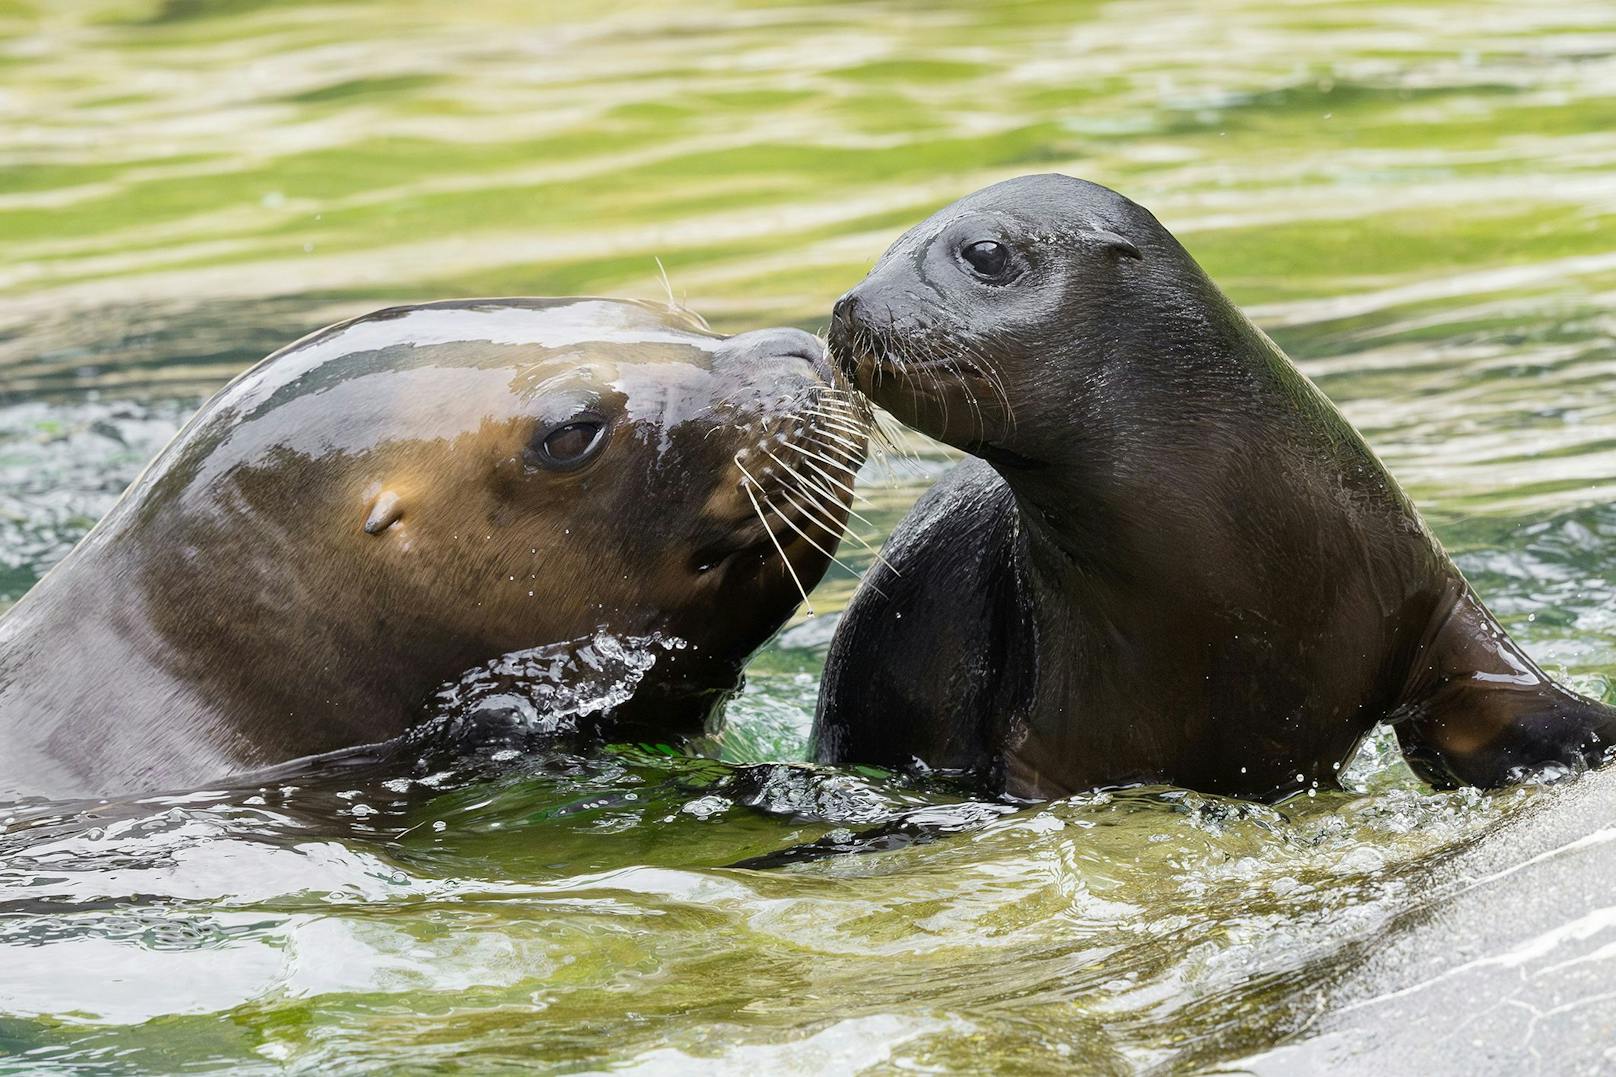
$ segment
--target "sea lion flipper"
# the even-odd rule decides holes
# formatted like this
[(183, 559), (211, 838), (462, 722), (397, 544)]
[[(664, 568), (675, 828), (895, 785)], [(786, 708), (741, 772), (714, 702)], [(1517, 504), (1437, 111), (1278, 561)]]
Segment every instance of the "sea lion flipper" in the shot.
[(1442, 788), (1465, 784), (1495, 788), (1558, 767), (1577, 769), (1606, 762), (1616, 753), (1616, 710), (1576, 694), (1553, 682), (1509, 637), (1473, 593), (1465, 588), (1435, 631), (1416, 674), (1414, 690), (1395, 727), (1407, 761), (1422, 778)]
[[(1014, 505), (1009, 489), (988, 466), (968, 458), (942, 477), (901, 522), (883, 549), (881, 558), (839, 620), (821, 684), (810, 758), (828, 764), (865, 763), (903, 770), (918, 759), (931, 768), (991, 773), (997, 750), (997, 724), (1017, 708), (1017, 698), (1035, 679), (1026, 651), (1014, 651), (1016, 610)], [(965, 656), (937, 668), (938, 655)]]

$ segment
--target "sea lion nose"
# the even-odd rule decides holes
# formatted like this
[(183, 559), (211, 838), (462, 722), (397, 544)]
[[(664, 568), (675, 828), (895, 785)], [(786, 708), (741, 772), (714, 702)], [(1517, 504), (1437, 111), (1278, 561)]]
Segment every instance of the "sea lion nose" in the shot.
[(852, 326), (859, 314), (859, 302), (854, 289), (844, 293), (834, 304), (832, 312), (831, 334), (833, 338), (839, 333), (845, 334), (851, 332)]
[(749, 366), (753, 364), (777, 364), (784, 361), (799, 360), (805, 362), (823, 374), (826, 363), (825, 348), (820, 339), (800, 329), (783, 327), (758, 330), (742, 333), (728, 339), (722, 349), (724, 359)]
[(842, 295), (833, 306), (831, 325), (828, 334), (828, 341), (831, 354), (847, 374), (852, 377), (858, 349), (856, 345), (862, 310), (855, 288)]

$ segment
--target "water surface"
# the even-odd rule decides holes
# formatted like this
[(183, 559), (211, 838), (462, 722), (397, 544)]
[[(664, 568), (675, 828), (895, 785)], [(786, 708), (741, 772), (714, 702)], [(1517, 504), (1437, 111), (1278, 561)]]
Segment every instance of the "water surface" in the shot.
[[(67, 551), (204, 395), (266, 352), (324, 323), (398, 301), (499, 294), (664, 295), (658, 258), (674, 293), (726, 331), (782, 322), (820, 330), (828, 308), (903, 227), (983, 183), (1030, 171), (1062, 170), (1112, 185), (1149, 206), (1365, 432), (1490, 604), (1539, 661), (1584, 692), (1612, 697), (1616, 651), (1616, 16), (1604, 2), (1199, 3), (595, 3), (308, 3), (0, 1), (0, 598), (14, 600)], [(1560, 790), (1436, 793), (1419, 786), (1380, 737), (1351, 768), (1346, 791), (1261, 808), (1160, 788), (1098, 795), (1012, 813), (874, 774), (809, 772), (800, 760), (830, 621), (854, 583), (838, 571), (814, 598), (822, 616), (795, 624), (756, 661), (718, 763), (630, 745), (600, 760), (527, 755), (377, 768), (360, 762), (129, 804), (0, 804), (0, 1071), (105, 1073), (556, 1068), (562, 1070), (1177, 1072), (1213, 1069), (1310, 1036), (1318, 1009), (1439, 896), (1462, 887), (1479, 838), (1555, 808)], [(730, 864), (917, 813), (951, 838), (769, 871)], [(923, 446), (918, 460), (866, 475), (876, 530), (886, 531), (948, 458)]]

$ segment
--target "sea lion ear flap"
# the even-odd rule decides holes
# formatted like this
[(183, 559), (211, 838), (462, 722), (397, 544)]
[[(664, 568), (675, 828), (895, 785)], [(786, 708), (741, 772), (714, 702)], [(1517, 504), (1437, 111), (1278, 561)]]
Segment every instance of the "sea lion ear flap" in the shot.
[(1104, 247), (1114, 252), (1119, 256), (1142, 261), (1143, 255), (1136, 245), (1122, 235), (1106, 229), (1094, 228), (1087, 233)]
[(371, 504), (363, 526), (364, 533), (371, 535), (379, 535), (401, 521), (404, 515), (404, 504), (398, 493), (390, 489), (384, 489), (375, 498)]

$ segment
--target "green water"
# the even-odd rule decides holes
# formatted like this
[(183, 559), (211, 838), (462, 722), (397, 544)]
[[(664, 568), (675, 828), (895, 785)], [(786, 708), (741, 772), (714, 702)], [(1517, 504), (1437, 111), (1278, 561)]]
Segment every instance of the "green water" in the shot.
[[(1587, 693), (1612, 695), (1616, 644), (1616, 15), (1608, 3), (912, 2), (562, 5), (501, 0), (327, 4), (226, 0), (0, 1), (0, 595), (15, 599), (87, 529), (202, 395), (273, 348), (327, 322), (392, 302), (486, 294), (663, 295), (659, 258), (676, 293), (725, 331), (781, 322), (822, 329), (830, 304), (905, 226), (980, 184), (1028, 171), (1061, 170), (1107, 183), (1151, 207), (1362, 428), (1496, 611), (1539, 660)], [(1164, 789), (1095, 796), (1005, 815), (939, 791), (779, 765), (801, 757), (829, 620), (854, 583), (838, 573), (815, 596), (822, 617), (795, 625), (757, 661), (718, 764), (632, 751), (601, 760), (490, 759), (387, 776), (358, 770), (130, 805), (0, 804), (0, 1072), (418, 1072), (450, 1067), (646, 1072), (1182, 1072), (1215, 1068), (1304, 1031), (1324, 992), (1405, 915), (1444, 889), (1450, 855), (1557, 792), (1430, 793), (1377, 741), (1349, 772), (1350, 792), (1255, 808)], [(765, 872), (725, 865), (926, 806), (963, 831), (931, 844)], [(866, 475), (876, 526), (886, 530), (947, 458), (923, 447), (919, 459)]]

